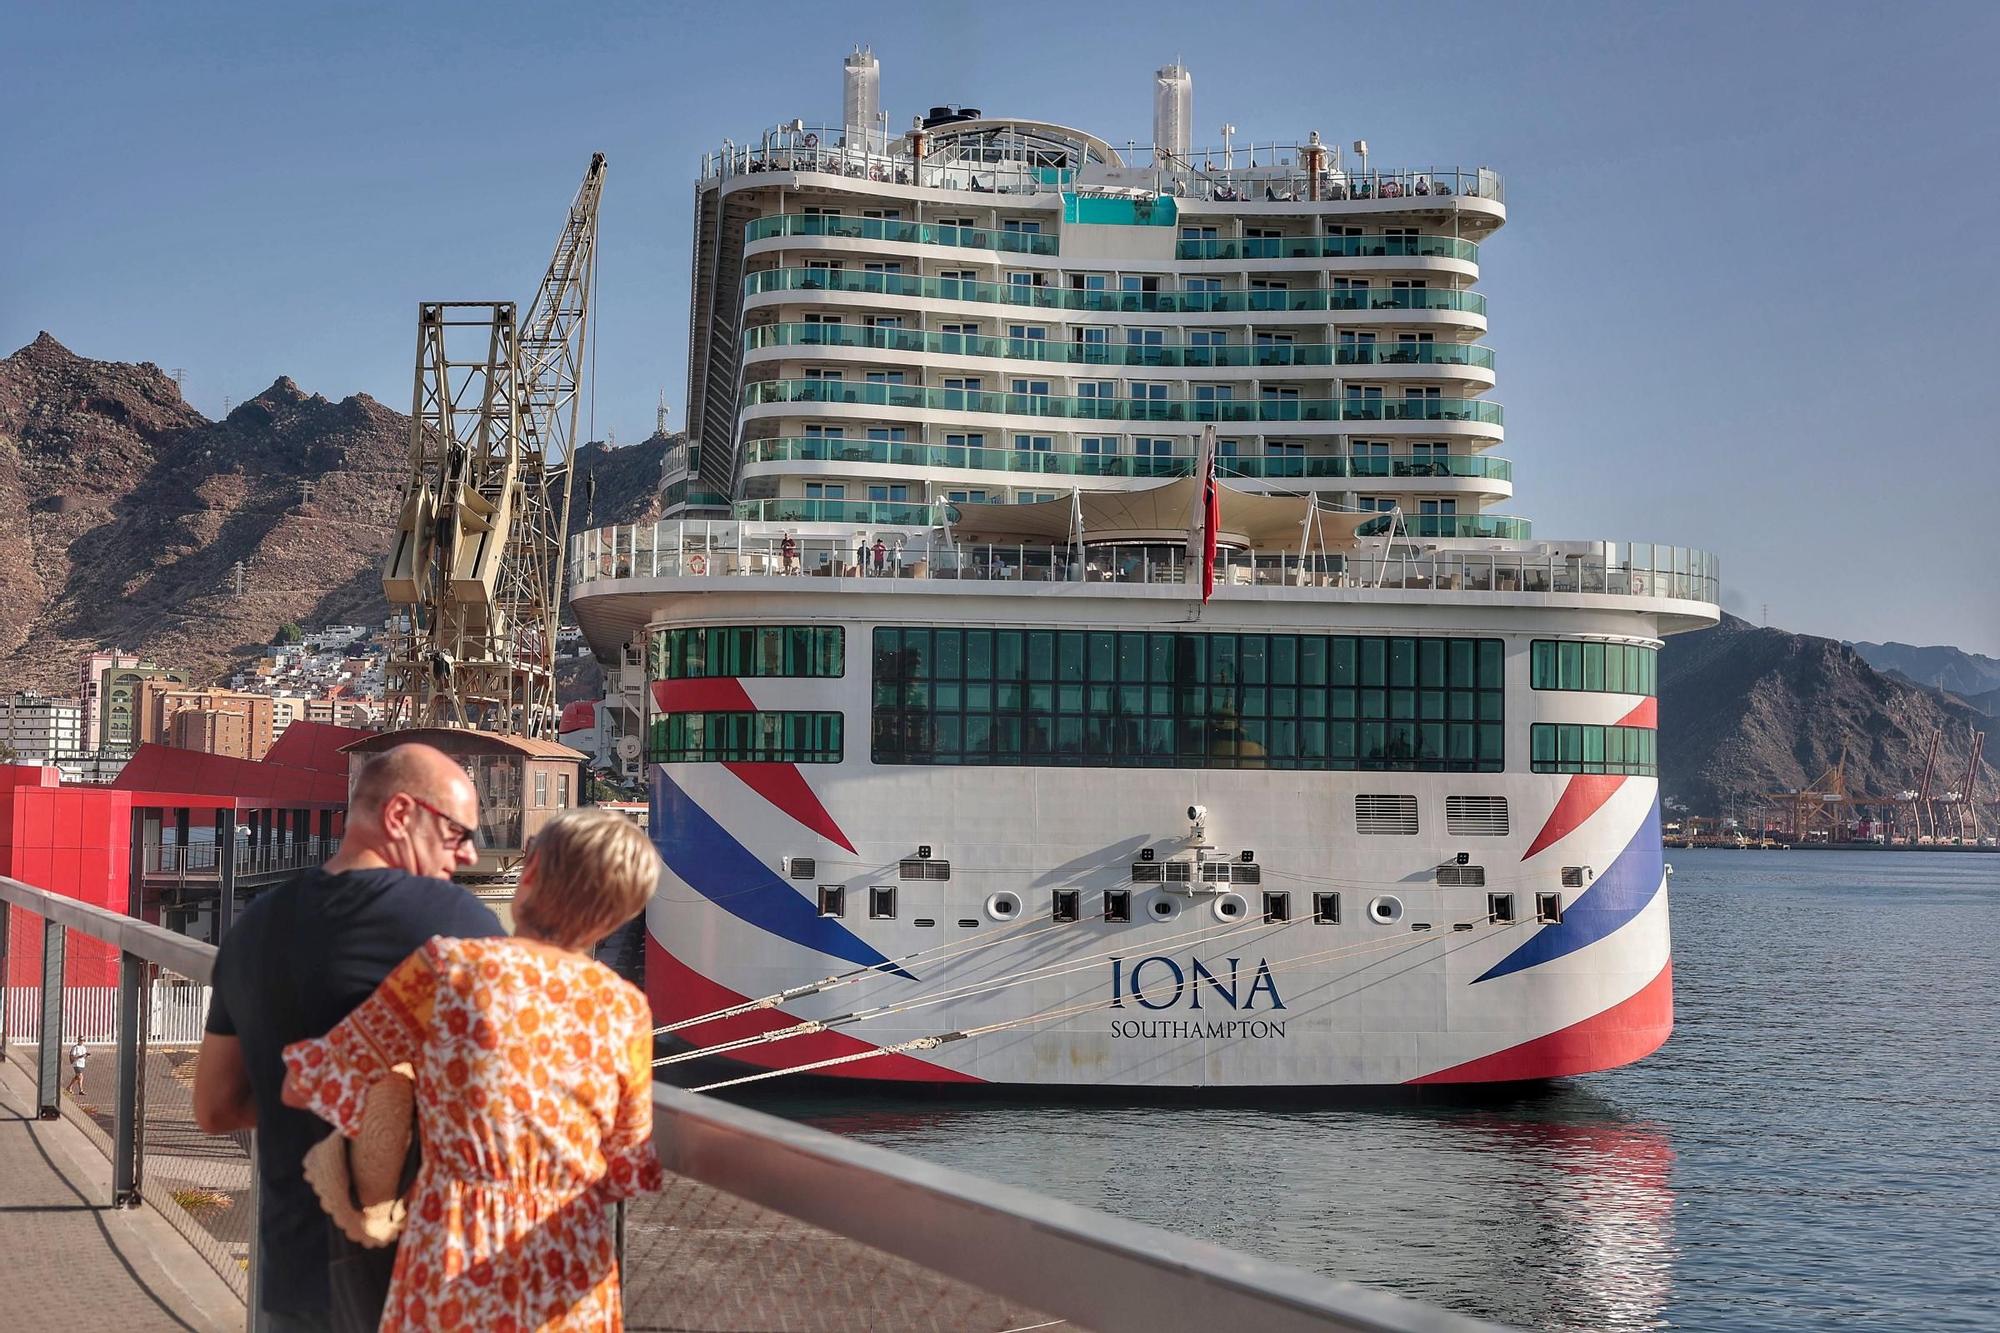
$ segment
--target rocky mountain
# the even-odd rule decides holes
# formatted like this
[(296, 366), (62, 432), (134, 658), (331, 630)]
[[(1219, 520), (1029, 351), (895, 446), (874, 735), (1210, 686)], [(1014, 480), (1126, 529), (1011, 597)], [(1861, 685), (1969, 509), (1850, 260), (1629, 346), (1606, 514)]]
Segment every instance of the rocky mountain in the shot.
[[(386, 612), (377, 579), (404, 473), (410, 419), (363, 394), (332, 402), (284, 378), (214, 422), (183, 401), (174, 382), (156, 367), (83, 359), (45, 333), (0, 364), (0, 687), (73, 692), (78, 659), (94, 649), (116, 645), (210, 678), (260, 651), (284, 623), (378, 622)], [(578, 451), (579, 475), (597, 475), (592, 513), (573, 514), (573, 528), (657, 516), (661, 465), (674, 440), (657, 438), (622, 450), (593, 445)]]
[[(1846, 747), (1848, 790), (1885, 795), (1917, 786), (1932, 737), (1942, 728), (1939, 768), (1956, 783), (1965, 770), (1971, 731), (1990, 727), (1993, 720), (1945, 691), (1901, 680), (1870, 665), (1855, 645), (1763, 628), (1726, 614), (1719, 627), (1666, 640), (1659, 668), (1661, 791), (1699, 814), (1756, 813), (1763, 793), (1805, 787), (1838, 762)], [(1978, 789), (1987, 799), (2000, 792), (1992, 755), (1983, 763)]]
[(1849, 645), (1872, 666), (1883, 671), (1893, 671), (1917, 684), (1937, 687), (1967, 698), (2000, 690), (2000, 659), (1967, 652), (1952, 646), (1914, 646), (1895, 642), (1881, 643), (1858, 641)]

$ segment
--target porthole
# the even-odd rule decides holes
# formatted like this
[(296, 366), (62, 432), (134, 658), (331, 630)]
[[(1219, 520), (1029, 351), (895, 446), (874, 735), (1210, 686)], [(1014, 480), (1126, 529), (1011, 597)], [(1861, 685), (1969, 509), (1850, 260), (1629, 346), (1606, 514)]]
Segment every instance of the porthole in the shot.
[(990, 895), (985, 902), (985, 911), (989, 918), (997, 922), (1011, 921), (1017, 918), (1021, 909), (1021, 899), (1012, 892), (1001, 891)]
[(1163, 922), (1172, 920), (1179, 914), (1180, 906), (1175, 900), (1164, 895), (1153, 897), (1148, 906), (1148, 912), (1152, 919)]
[(1379, 924), (1393, 924), (1401, 920), (1404, 910), (1402, 901), (1394, 895), (1381, 895), (1370, 901), (1368, 911), (1371, 920)]
[(1217, 920), (1226, 923), (1242, 922), (1248, 914), (1248, 904), (1241, 895), (1232, 892), (1219, 895), (1212, 904), (1212, 911)]

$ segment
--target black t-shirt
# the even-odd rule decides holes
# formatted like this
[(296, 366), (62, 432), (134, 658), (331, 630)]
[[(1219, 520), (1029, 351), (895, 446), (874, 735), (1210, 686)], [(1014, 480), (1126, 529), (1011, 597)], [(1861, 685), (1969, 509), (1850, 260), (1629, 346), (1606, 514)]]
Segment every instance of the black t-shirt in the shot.
[(259, 1232), (263, 1307), (277, 1313), (322, 1313), (328, 1308), (328, 1234), (324, 1211), (301, 1175), (303, 1154), (330, 1130), (318, 1117), (282, 1104), (283, 1048), (296, 1041), (322, 1036), (370, 995), (391, 970), (432, 937), (479, 938), (505, 934), (494, 913), (458, 885), (390, 868), (331, 874), (315, 869), (265, 893), (246, 907), (222, 943), (213, 970), (213, 997), (206, 1030), (239, 1038), (256, 1103), (261, 1181)]

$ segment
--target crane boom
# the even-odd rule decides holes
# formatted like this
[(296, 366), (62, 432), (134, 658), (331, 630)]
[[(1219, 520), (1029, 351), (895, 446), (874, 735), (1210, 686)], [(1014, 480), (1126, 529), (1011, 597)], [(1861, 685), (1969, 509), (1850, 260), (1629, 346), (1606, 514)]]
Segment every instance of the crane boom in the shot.
[(391, 727), (456, 726), (550, 739), (555, 731), (554, 650), (566, 545), (570, 467), (588, 351), (588, 320), (605, 158), (594, 154), (527, 315), (518, 322), (513, 302), (428, 302), (420, 305), (409, 467), (395, 541), (383, 568), (384, 596), (407, 619), (409, 631), (388, 664), (387, 691)]

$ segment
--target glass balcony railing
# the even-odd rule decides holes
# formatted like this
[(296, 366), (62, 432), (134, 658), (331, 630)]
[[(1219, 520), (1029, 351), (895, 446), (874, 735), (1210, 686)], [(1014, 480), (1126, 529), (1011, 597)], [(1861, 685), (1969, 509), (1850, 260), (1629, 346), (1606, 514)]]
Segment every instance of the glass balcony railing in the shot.
[[(988, 470), (1045, 475), (1167, 478), (1188, 475), (1194, 466), (1192, 457), (1088, 453), (841, 438), (808, 437), (753, 440), (744, 444), (744, 459), (747, 464), (803, 461)], [(1511, 482), (1511, 461), (1477, 454), (1417, 457), (1365, 457), (1282, 455), (1218, 458), (1221, 475), (1259, 479), (1373, 479), (1475, 478)]]
[(1367, 235), (1353, 236), (1234, 238), (1182, 238), (1176, 246), (1177, 259), (1239, 259), (1397, 257), (1442, 257), (1478, 263), (1478, 244), (1454, 237), (1427, 235), (1401, 236)]
[(787, 214), (763, 217), (746, 225), (745, 244), (775, 237), (839, 237), (979, 249), (1050, 256), (1058, 255), (1058, 235), (1017, 230), (948, 226), (845, 216)]
[(747, 274), (743, 283), (746, 297), (785, 291), (834, 291), (1104, 313), (1191, 313), (1407, 310), (1446, 310), (1485, 315), (1486, 303), (1482, 293), (1451, 288), (1368, 286), (1218, 291), (1102, 291), (825, 268), (779, 268)]
[(1498, 426), (1505, 423), (1502, 405), (1469, 398), (1428, 396), (1395, 399), (1384, 397), (1228, 399), (1141, 399), (1114, 397), (1063, 397), (1027, 392), (1007, 392), (823, 379), (754, 381), (743, 388), (743, 406), (791, 403), (846, 403), (950, 412), (991, 413), (1062, 419), (1144, 422), (1211, 422), (1466, 421)]
[(735, 518), (742, 521), (854, 523), (923, 527), (939, 522), (938, 506), (926, 503), (807, 498), (776, 498), (735, 502)]
[[(1539, 550), (1443, 550), (1415, 553), (1389, 548), (1345, 554), (1223, 551), (1218, 555), (1217, 595), (1245, 583), (1281, 588), (1351, 588), (1429, 597), (1469, 591), (1562, 596), (1578, 594), (1673, 599), (1715, 604), (1719, 594), (1719, 561), (1709, 552), (1647, 543), (1558, 543)], [(567, 571), (573, 593), (621, 595), (617, 584), (594, 590), (592, 584), (629, 578), (781, 579), (848, 568), (854, 541), (852, 536), (793, 536), (789, 549), (779, 533), (742, 534), (704, 521), (667, 520), (573, 534)], [(1008, 579), (1047, 581), (1059, 569), (1064, 579), (1169, 584), (1186, 582), (1184, 561), (1144, 559), (1138, 568), (1088, 559), (1082, 570), (1073, 570), (1072, 549), (1063, 544), (1035, 547), (957, 544), (929, 535), (912, 541), (888, 564), (883, 576), (919, 580)]]
[(915, 329), (798, 323), (757, 326), (748, 331), (748, 348), (844, 346), (903, 353), (927, 353), (1080, 365), (1190, 367), (1196, 368), (1355, 365), (1416, 365), (1467, 366), (1491, 370), (1494, 364), (1493, 349), (1471, 344), (1428, 342), (1363, 342), (1335, 344), (1287, 343), (1212, 345), (1082, 343), (1038, 338), (935, 333)]
[(1399, 516), (1386, 514), (1356, 530), (1359, 536), (1379, 536), (1389, 534), (1393, 522), (1397, 532), (1411, 537), (1432, 539), (1451, 538), (1524, 541), (1532, 539), (1532, 521), (1523, 518), (1488, 514), (1406, 514)]

